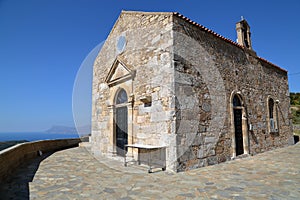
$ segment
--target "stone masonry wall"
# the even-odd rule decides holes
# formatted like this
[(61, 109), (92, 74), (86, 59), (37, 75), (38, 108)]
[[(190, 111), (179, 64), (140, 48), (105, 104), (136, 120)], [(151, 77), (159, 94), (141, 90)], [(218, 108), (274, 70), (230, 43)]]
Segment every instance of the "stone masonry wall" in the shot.
[[(176, 107), (176, 123), (178, 152), (178, 171), (210, 165), (230, 160), (233, 155), (232, 142), (231, 97), (233, 93), (238, 93), (243, 99), (248, 126), (253, 125), (253, 130), (248, 130), (249, 138), (249, 154), (255, 154), (276, 148), (292, 144), (291, 123), (289, 117), (289, 92), (286, 72), (258, 58), (250, 52), (229, 43), (205, 31), (201, 30), (196, 26), (179, 17), (174, 16), (174, 65), (175, 69)], [(278, 107), (278, 112), (279, 134), (269, 133), (267, 120), (268, 116), (268, 111), (267, 102), (269, 97), (279, 101)]]
[[(92, 124), (92, 149), (94, 153), (99, 154), (99, 153), (108, 154), (112, 153), (114, 144), (112, 137), (114, 137), (114, 133), (112, 120), (113, 114), (108, 114), (113, 112), (112, 104), (114, 104), (112, 96), (115, 95), (112, 91), (116, 91), (118, 87), (125, 88), (128, 96), (130, 96), (130, 104), (129, 108), (132, 116), (128, 123), (129, 130), (128, 134), (132, 143), (148, 144), (153, 145), (167, 145), (167, 169), (174, 168), (174, 160), (176, 148), (175, 139), (175, 112), (174, 71), (173, 69), (171, 51), (173, 47), (172, 28), (172, 13), (140, 13), (123, 11), (113, 28), (106, 41), (94, 64)], [(105, 79), (115, 59), (121, 59), (130, 70), (136, 71), (134, 79), (110, 87), (105, 83)], [(124, 52), (121, 53), (116, 50), (117, 40), (120, 35), (126, 36), (126, 46)], [(152, 105), (148, 107), (139, 99), (144, 96), (152, 97)]]

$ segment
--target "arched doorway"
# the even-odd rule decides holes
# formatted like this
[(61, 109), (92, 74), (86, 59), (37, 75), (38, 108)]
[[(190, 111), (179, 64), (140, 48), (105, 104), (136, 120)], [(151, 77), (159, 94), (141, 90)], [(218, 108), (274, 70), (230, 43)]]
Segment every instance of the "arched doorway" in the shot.
[(243, 109), (240, 97), (239, 96), (235, 94), (233, 98), (233, 108), (234, 124), (234, 128), (235, 144), (235, 148), (236, 156), (243, 154), (244, 154), (243, 135), (243, 123), (242, 119)]
[(115, 119), (115, 142), (117, 155), (121, 156), (125, 156), (127, 150), (128, 149), (124, 146), (128, 144), (128, 112), (127, 105), (128, 99), (126, 91), (122, 89), (117, 93), (115, 101), (116, 102)]

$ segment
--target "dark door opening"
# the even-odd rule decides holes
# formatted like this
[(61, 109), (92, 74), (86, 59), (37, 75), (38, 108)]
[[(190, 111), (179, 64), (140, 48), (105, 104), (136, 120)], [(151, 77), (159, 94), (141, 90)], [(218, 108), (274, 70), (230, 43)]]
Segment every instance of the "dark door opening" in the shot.
[(243, 154), (244, 154), (243, 143), (243, 139), (242, 122), (242, 109), (234, 109), (234, 118), (235, 134), (236, 152), (236, 156)]
[(128, 113), (127, 108), (125, 105), (124, 107), (120, 107), (116, 108), (116, 123), (115, 121), (116, 127), (116, 145), (117, 155), (124, 156), (127, 152), (127, 147), (124, 146), (128, 144)]

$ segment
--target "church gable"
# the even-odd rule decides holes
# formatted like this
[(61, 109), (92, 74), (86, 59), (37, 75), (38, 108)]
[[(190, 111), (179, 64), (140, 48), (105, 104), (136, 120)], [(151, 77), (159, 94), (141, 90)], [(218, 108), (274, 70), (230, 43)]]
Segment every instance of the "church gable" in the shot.
[(128, 68), (126, 64), (119, 59), (117, 58), (114, 62), (106, 78), (105, 82), (110, 86), (116, 85), (120, 83), (124, 82), (130, 79), (133, 79), (135, 74), (135, 71)]

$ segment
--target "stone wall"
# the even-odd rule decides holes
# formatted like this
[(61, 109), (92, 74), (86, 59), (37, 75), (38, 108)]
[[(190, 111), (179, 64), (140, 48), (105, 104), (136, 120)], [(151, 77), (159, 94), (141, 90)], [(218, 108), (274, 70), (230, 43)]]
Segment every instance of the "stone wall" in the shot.
[[(255, 56), (255, 53), (232, 44), (219, 37), (205, 31), (180, 17), (174, 16), (174, 59), (176, 96), (179, 101), (176, 112), (179, 113), (176, 120), (177, 134), (178, 155), (179, 159), (177, 170), (184, 170), (196, 167), (200, 167), (230, 160), (234, 156), (233, 151), (233, 142), (232, 99), (232, 94), (238, 94), (242, 97), (245, 110), (245, 115), (249, 140), (248, 144), (249, 154), (255, 154), (279, 147), (282, 147), (292, 143), (291, 122), (289, 118), (289, 94), (287, 76), (287, 72)], [(273, 135), (268, 129), (268, 111), (267, 102), (270, 97), (280, 102), (277, 107), (278, 111), (279, 132)], [(254, 130), (249, 130), (250, 123)]]
[(10, 174), (14, 172), (17, 167), (24, 162), (28, 160), (38, 156), (40, 150), (42, 153), (51, 152), (52, 152), (60, 150), (77, 146), (80, 141), (80, 139), (61, 139), (59, 140), (46, 140), (33, 142), (29, 142), (15, 145), (15, 146), (0, 151), (0, 161), (1, 165), (0, 172), (0, 180), (2, 180), (8, 178)]
[[(115, 112), (115, 96), (120, 88), (124, 88), (129, 97), (128, 104), (128, 137), (129, 143), (136, 143), (154, 145), (167, 145), (167, 164), (170, 168), (175, 163), (169, 158), (174, 158), (176, 149), (175, 138), (175, 109), (174, 74), (171, 51), (173, 46), (172, 29), (172, 13), (140, 13), (123, 11), (114, 26), (96, 60), (94, 65), (92, 123), (92, 151), (96, 154), (104, 154), (113, 156), (116, 154), (115, 143), (115, 126), (114, 122)], [(130, 71), (135, 72), (133, 78), (117, 84), (109, 86), (105, 80), (113, 64), (116, 60), (120, 60)], [(119, 52), (116, 46), (120, 36), (126, 37), (126, 46), (124, 52)], [(151, 98), (151, 107), (146, 105), (140, 100), (144, 97)]]

